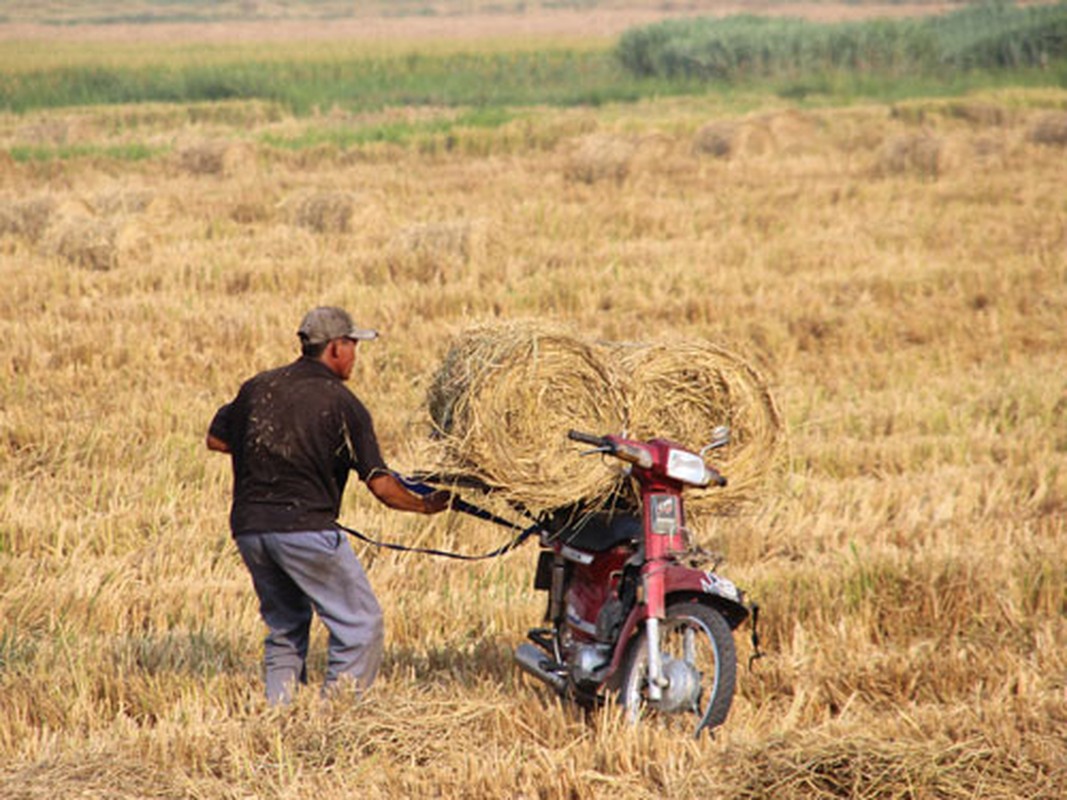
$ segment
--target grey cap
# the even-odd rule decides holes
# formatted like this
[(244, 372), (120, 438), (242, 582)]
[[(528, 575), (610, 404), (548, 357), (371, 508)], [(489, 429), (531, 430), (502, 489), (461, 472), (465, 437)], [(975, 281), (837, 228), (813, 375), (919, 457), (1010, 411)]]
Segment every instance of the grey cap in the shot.
[(338, 307), (323, 306), (312, 309), (305, 315), (297, 332), (302, 341), (313, 344), (322, 344), (334, 339), (343, 338), (355, 340), (370, 340), (378, 337), (378, 331), (370, 329), (363, 329), (356, 326), (351, 317), (345, 310)]

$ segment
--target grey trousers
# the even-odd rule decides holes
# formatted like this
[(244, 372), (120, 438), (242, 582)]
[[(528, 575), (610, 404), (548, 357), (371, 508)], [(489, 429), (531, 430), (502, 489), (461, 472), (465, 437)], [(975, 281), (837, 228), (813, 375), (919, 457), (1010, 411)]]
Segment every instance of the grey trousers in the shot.
[(260, 605), (260, 613), (269, 630), (264, 643), (264, 662), (267, 699), (272, 704), (289, 703), (297, 683), (307, 683), (306, 666), (312, 610), (317, 613), (329, 631), (328, 660), (324, 692), (343, 676), (352, 679), (362, 688), (369, 687), (377, 675), (383, 651), (383, 621), (381, 609), (364, 572), (344, 533), (336, 530), (321, 531), (245, 534), (236, 537), (237, 546), (249, 570)]

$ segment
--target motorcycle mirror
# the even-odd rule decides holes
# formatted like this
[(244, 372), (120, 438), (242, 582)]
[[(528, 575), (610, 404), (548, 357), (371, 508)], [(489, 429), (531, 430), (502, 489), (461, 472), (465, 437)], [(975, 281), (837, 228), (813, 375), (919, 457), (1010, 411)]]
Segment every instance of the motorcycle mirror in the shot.
[(700, 455), (703, 456), (708, 452), (712, 450), (718, 449), (730, 443), (730, 430), (729, 426), (723, 425), (715, 428), (712, 432), (712, 440), (700, 450)]

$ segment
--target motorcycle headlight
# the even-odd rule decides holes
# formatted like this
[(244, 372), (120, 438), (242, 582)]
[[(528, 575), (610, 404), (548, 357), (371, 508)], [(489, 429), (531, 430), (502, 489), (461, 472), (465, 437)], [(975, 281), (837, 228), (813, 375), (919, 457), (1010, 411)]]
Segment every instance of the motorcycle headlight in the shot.
[(702, 458), (698, 455), (687, 451), (671, 448), (668, 453), (668, 459), (665, 473), (672, 479), (695, 486), (707, 486), (709, 482), (709, 476)]

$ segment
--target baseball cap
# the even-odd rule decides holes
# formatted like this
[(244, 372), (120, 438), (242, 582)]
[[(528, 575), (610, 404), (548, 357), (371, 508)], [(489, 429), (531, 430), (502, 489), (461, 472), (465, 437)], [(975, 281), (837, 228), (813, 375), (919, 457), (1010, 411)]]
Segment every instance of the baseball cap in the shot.
[(312, 309), (305, 315), (297, 332), (302, 341), (312, 344), (321, 344), (337, 338), (346, 338), (354, 340), (370, 340), (379, 337), (376, 330), (359, 328), (345, 310), (339, 307), (323, 306)]

